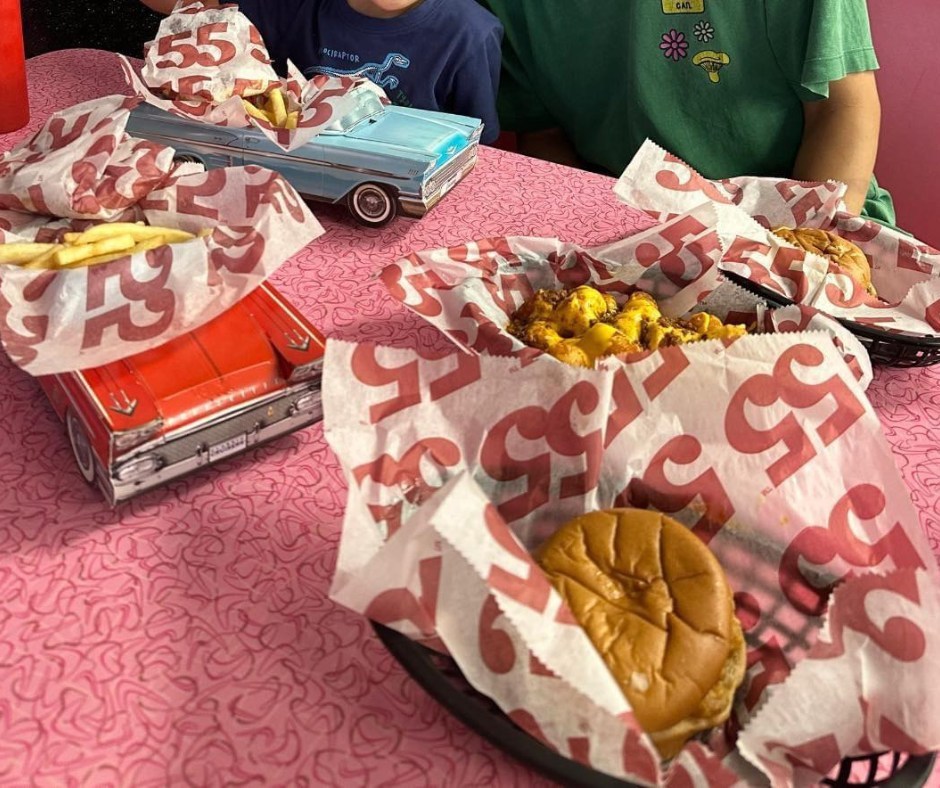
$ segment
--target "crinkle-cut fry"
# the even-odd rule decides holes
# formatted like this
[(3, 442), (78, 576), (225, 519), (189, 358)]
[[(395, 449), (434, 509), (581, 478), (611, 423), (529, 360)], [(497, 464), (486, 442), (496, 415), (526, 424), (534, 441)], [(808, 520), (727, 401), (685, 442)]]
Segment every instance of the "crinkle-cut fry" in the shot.
[(285, 127), (286, 122), (288, 117), (283, 94), (281, 92), (280, 88), (274, 86), (268, 94), (268, 108), (273, 117), (274, 124), (279, 127)]
[(135, 242), (158, 236), (165, 237), (167, 243), (173, 243), (191, 239), (195, 237), (192, 233), (176, 229), (132, 223), (115, 222), (98, 224), (82, 232), (72, 243), (85, 244), (116, 236), (129, 235)]
[(135, 244), (134, 238), (129, 234), (125, 234), (106, 238), (90, 243), (66, 247), (56, 252), (53, 257), (56, 263), (61, 266), (69, 266), (87, 259), (115, 252), (124, 252), (133, 248)]
[(257, 107), (248, 100), (242, 99), (243, 106), (248, 114), (254, 118), (268, 122), (272, 122), (271, 118), (262, 110)]
[(17, 242), (11, 243), (0, 244), (0, 263), (10, 263), (17, 264), (26, 263), (37, 257), (46, 253), (57, 245), (52, 243)]
[(57, 267), (53, 259), (54, 255), (60, 250), (67, 247), (63, 244), (53, 244), (51, 249), (23, 264), (21, 267), (31, 269), (49, 269)]
[(299, 115), (299, 111), (293, 111), (288, 113), (284, 128), (289, 130), (296, 129), (298, 124)]

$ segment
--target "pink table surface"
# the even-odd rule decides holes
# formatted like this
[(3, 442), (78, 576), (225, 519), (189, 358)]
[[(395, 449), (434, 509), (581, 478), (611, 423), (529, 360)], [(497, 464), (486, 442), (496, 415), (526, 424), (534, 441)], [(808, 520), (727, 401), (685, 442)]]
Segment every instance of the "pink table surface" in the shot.
[[(111, 509), (80, 479), (64, 431), (33, 380), (1, 356), (0, 362), (0, 784), (155, 785), (534, 786), (549, 785), (451, 718), (409, 678), (376, 640), (367, 622), (328, 600), (346, 486), (318, 425)], [(447, 347), (441, 334), (392, 300), (374, 276), (382, 266), (410, 252), (503, 233), (551, 236), (588, 245), (614, 240), (649, 224), (645, 217), (613, 199), (611, 179), (484, 148), (476, 170), (422, 221), (398, 220), (382, 230), (364, 230), (333, 206), (315, 206), (327, 234), (283, 265), (272, 280), (329, 336), (407, 346)], [(935, 552), (940, 556), (940, 367), (919, 371), (880, 370), (870, 392)], [(73, 103), (124, 90), (115, 57), (90, 50), (70, 50), (37, 57), (28, 63), (34, 131), (48, 114)], [(25, 131), (0, 137), (0, 152), (24, 138)]]

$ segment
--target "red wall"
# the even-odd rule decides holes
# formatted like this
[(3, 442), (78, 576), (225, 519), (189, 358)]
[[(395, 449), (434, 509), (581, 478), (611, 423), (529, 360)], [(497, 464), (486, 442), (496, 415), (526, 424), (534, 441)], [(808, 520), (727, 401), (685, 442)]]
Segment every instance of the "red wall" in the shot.
[(898, 224), (922, 240), (940, 249), (940, 45), (940, 0), (869, 0), (868, 4), (875, 44), (881, 67), (878, 78), (882, 107), (882, 127), (876, 173), (880, 183), (892, 192), (897, 210)]

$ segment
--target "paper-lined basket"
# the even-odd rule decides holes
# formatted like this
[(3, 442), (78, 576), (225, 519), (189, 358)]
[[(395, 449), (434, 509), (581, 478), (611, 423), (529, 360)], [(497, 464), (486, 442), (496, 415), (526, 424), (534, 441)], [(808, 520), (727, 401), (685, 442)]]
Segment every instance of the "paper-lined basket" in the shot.
[(98, 366), (159, 345), (211, 320), (250, 292), (299, 249), (322, 234), (322, 227), (294, 190), (281, 176), (254, 166), (203, 171), (197, 164), (173, 165), (173, 149), (128, 137), (123, 130), (136, 99), (113, 95), (54, 113), (34, 137), (0, 158), (0, 243), (54, 241), (66, 230), (81, 230), (101, 221), (138, 221), (207, 235), (91, 266), (42, 270), (0, 263), (0, 342), (13, 361), (34, 376)]
[[(471, 352), (529, 358), (543, 356), (543, 352), (527, 346), (506, 330), (512, 313), (540, 288), (569, 289), (586, 283), (621, 300), (638, 289), (654, 295), (666, 317), (679, 317), (704, 309), (731, 323), (756, 324), (761, 332), (817, 330), (829, 333), (866, 388), (873, 374), (866, 350), (851, 333), (810, 307), (794, 307), (770, 311), (756, 298), (722, 281), (718, 264), (722, 256), (720, 215), (712, 204), (700, 204), (688, 212), (671, 217), (663, 224), (603, 247), (586, 249), (550, 238), (504, 237), (475, 240), (460, 246), (417, 252), (384, 268), (380, 277), (393, 297), (438, 328), (460, 347)], [(601, 364), (620, 363), (612, 357)], [(750, 335), (737, 341), (756, 341)]]
[[(211, 125), (245, 128), (253, 127), (285, 151), (293, 151), (303, 146), (331, 124), (356, 110), (365, 89), (387, 102), (384, 92), (369, 80), (317, 75), (308, 80), (291, 64), (287, 64), (287, 76), (282, 78), (273, 69), (270, 57), (258, 30), (235, 5), (206, 6), (199, 0), (181, 0), (172, 13), (162, 21), (155, 40), (147, 44), (143, 66), (140, 75), (125, 57), (119, 58), (131, 91), (144, 102), (175, 115)], [(246, 110), (243, 100), (267, 93), (277, 87), (284, 97), (286, 113), (296, 113), (297, 119), (294, 128), (279, 126)]]
[[(740, 177), (719, 181), (709, 181), (680, 159), (647, 140), (618, 181), (614, 191), (623, 201), (661, 219), (689, 211), (704, 203), (712, 204), (721, 216), (722, 267), (795, 302), (813, 307), (824, 313), (863, 326), (907, 335), (936, 338), (940, 333), (940, 251), (888, 227), (845, 212), (842, 200), (846, 186), (836, 183), (803, 183), (787, 179)], [(779, 226), (828, 229), (861, 247), (872, 267), (872, 281), (881, 298), (870, 296), (860, 284), (820, 256), (794, 248), (769, 231)]]
[[(940, 688), (930, 678), (940, 667), (940, 634), (931, 623), (940, 612), (936, 565), (874, 413), (833, 343), (814, 334), (782, 333), (730, 344), (704, 343), (666, 348), (607, 369), (582, 371), (543, 357), (524, 359), (457, 353), (443, 356), (336, 342), (328, 343), (324, 380), (325, 435), (339, 458), (350, 487), (332, 598), (417, 639), (442, 642), (470, 682), (522, 727), (558, 751), (603, 772), (651, 785), (703, 773), (725, 785), (748, 778), (742, 757), (782, 786), (827, 773), (843, 756), (891, 748), (917, 753), (940, 747)], [(666, 774), (605, 669), (528, 554), (560, 524), (585, 511), (626, 504), (674, 513), (710, 545), (729, 577), (748, 644), (748, 674), (735, 709), (735, 723), (712, 734), (710, 750), (693, 743)]]

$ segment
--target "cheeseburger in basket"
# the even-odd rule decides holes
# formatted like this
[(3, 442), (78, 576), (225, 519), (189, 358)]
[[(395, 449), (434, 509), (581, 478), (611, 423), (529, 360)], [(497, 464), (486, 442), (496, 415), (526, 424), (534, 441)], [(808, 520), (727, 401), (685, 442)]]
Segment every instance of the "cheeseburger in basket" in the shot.
[[(921, 754), (940, 743), (940, 685), (926, 677), (940, 671), (940, 602), (933, 557), (877, 419), (851, 367), (826, 335), (808, 330), (669, 344), (589, 369), (537, 354), (453, 353), (331, 341), (327, 348), (324, 379), (325, 436), (340, 460), (350, 490), (330, 598), (432, 648), (444, 648), (470, 686), (493, 701), (509, 720), (562, 756), (605, 775), (647, 786), (753, 784), (757, 769), (774, 786), (817, 783), (847, 757), (889, 751)], [(486, 306), (487, 287), (453, 287), (472, 249), (499, 249), (494, 270), (514, 286), (514, 299), (493, 300), (488, 323), (457, 322), (444, 326), (466, 349), (505, 347), (510, 310), (540, 289), (572, 285), (570, 311), (547, 294), (532, 309), (575, 335), (581, 317), (619, 315), (605, 297), (577, 288), (621, 274), (578, 255), (537, 239), (492, 240), (448, 254), (440, 288), (430, 293), (451, 316), (461, 314), (474, 291)], [(610, 328), (645, 341), (667, 331), (683, 339), (692, 328), (662, 324), (645, 298)], [(432, 304), (401, 286), (433, 270), (433, 261), (417, 256), (388, 280), (406, 303)], [(542, 280), (530, 281), (536, 259), (555, 261)], [(743, 323), (738, 312), (722, 311), (722, 327)], [(632, 296), (628, 285), (605, 294)]]
[(536, 552), (537, 561), (600, 653), (630, 703), (639, 721), (665, 760), (676, 755), (691, 736), (723, 723), (730, 715), (734, 695), (745, 674), (745, 643), (741, 626), (735, 616), (732, 592), (719, 562), (704, 543), (686, 527), (659, 512), (629, 508), (618, 508), (589, 513), (572, 519), (556, 531)]

